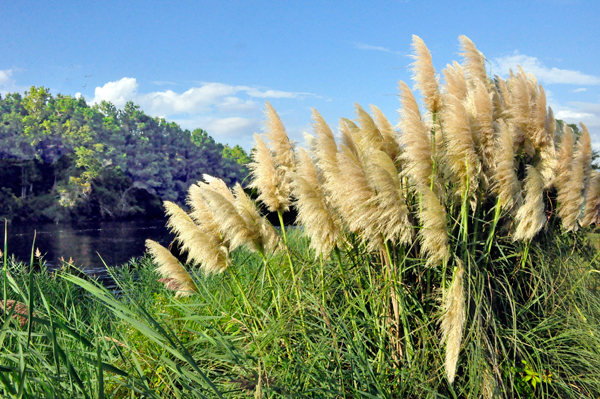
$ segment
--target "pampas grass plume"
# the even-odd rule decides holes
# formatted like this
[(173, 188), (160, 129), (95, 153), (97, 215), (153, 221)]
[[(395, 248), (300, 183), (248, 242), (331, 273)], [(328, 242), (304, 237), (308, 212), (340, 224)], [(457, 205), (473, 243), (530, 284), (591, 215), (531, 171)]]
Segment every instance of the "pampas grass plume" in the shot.
[(527, 165), (526, 170), (526, 175), (524, 187), (526, 193), (524, 203), (518, 210), (515, 217), (517, 225), (514, 235), (514, 240), (529, 241), (542, 229), (546, 222), (545, 210), (543, 198), (543, 189), (544, 185), (542, 176), (536, 168), (532, 165)]
[(451, 285), (444, 294), (443, 303), (443, 313), (441, 321), (442, 342), (446, 343), (445, 366), (445, 370), (449, 383), (452, 384), (455, 378), (463, 332), (465, 321), (465, 298), (463, 278), (464, 274), (464, 269), (461, 261), (457, 260), (458, 265), (453, 278)]
[(420, 37), (413, 35), (412, 45), (414, 53), (412, 57), (415, 60), (412, 65), (413, 75), (413, 79), (415, 82), (415, 87), (420, 91), (423, 96), (423, 101), (428, 109), (432, 114), (436, 112), (441, 108), (442, 102), (441, 96), (439, 90), (439, 86), (432, 60), (431, 54), (424, 42)]
[(174, 256), (168, 250), (158, 243), (148, 239), (146, 242), (146, 246), (154, 260), (159, 266), (156, 270), (159, 274), (165, 278), (174, 280), (178, 284), (176, 296), (181, 297), (192, 295), (194, 293), (198, 293), (199, 291), (192, 278), (190, 275)]
[(464, 69), (470, 81), (478, 80), (487, 85), (487, 74), (485, 68), (485, 58), (481, 52), (477, 49), (475, 45), (468, 37), (461, 35), (459, 39), (461, 45), (462, 53), (460, 54), (464, 59)]

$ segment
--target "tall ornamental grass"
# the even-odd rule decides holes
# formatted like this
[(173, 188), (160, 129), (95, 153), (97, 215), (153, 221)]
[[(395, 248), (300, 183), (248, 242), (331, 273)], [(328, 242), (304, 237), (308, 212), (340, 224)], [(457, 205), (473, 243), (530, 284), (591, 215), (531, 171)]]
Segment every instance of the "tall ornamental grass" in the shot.
[[(152, 343), (167, 393), (175, 397), (383, 397), (445, 398), (480, 397), (600, 397), (600, 339), (597, 259), (587, 242), (586, 228), (600, 219), (600, 176), (591, 169), (591, 140), (584, 124), (578, 132), (555, 120), (541, 84), (520, 68), (506, 79), (488, 76), (484, 57), (467, 37), (460, 36), (462, 63), (452, 62), (438, 76), (425, 43), (414, 35), (413, 77), (419, 98), (406, 82), (400, 82), (400, 121), (396, 127), (373, 105), (369, 112), (356, 104), (356, 120), (341, 119), (337, 138), (317, 110), (312, 111), (314, 132), (305, 150), (291, 142), (275, 110), (267, 103), (267, 134), (255, 136), (251, 187), (259, 196), (255, 202), (240, 184), (232, 188), (209, 176), (189, 189), (189, 213), (173, 203), (165, 203), (170, 225), (187, 257), (183, 263), (156, 242), (148, 241), (149, 250), (166, 285), (180, 297), (167, 306), (180, 316), (164, 317), (124, 305), (103, 290), (74, 277), (68, 279), (86, 288)], [(284, 226), (282, 215), (292, 207), (297, 210), (297, 227)], [(281, 225), (274, 229), (265, 216), (266, 211), (276, 213)]]

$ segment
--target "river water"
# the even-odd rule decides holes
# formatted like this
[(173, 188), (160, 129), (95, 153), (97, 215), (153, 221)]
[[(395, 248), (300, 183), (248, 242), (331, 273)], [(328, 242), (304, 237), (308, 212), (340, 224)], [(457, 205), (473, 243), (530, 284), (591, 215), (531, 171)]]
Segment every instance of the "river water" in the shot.
[[(105, 264), (109, 266), (117, 266), (126, 263), (133, 258), (142, 256), (145, 251), (145, 239), (152, 239), (166, 246), (172, 241), (173, 235), (168, 232), (165, 220), (153, 221), (144, 221), (104, 222), (92, 222), (68, 224), (57, 224), (13, 223), (8, 226), (8, 250), (9, 256), (14, 255), (17, 259), (29, 263), (34, 235), (36, 233), (35, 248), (39, 248), (48, 269), (53, 269), (62, 265), (61, 258), (67, 261), (71, 258), (75, 266), (84, 270), (87, 274), (94, 275), (102, 278), (106, 276)], [(4, 236), (3, 231), (0, 236)]]

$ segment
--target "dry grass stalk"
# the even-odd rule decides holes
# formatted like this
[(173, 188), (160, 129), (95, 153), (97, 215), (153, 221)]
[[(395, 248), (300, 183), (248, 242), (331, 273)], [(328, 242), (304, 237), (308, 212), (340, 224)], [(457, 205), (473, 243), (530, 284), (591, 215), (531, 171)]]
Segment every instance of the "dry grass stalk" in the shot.
[(532, 165), (527, 165), (524, 187), (526, 193), (524, 203), (518, 210), (515, 217), (517, 224), (513, 239), (527, 241), (532, 239), (542, 228), (546, 222), (545, 210), (543, 198), (543, 189), (544, 185), (542, 176), (536, 168)]
[(439, 85), (435, 70), (433, 66), (431, 54), (423, 41), (420, 37), (413, 35), (412, 47), (414, 52), (413, 59), (415, 60), (412, 65), (413, 77), (416, 89), (420, 91), (423, 97), (423, 101), (430, 113), (434, 114), (439, 111), (442, 105), (442, 101), (439, 89)]
[(190, 275), (174, 256), (165, 248), (157, 242), (150, 240), (146, 240), (146, 246), (154, 260), (159, 266), (156, 270), (162, 277), (169, 279), (174, 279), (177, 283), (176, 297), (185, 297), (199, 292), (198, 289)]
[(461, 45), (462, 53), (460, 54), (464, 60), (464, 70), (470, 82), (474, 84), (477, 79), (486, 85), (488, 84), (487, 73), (485, 69), (485, 58), (481, 52), (476, 47), (472, 41), (468, 37), (461, 35), (459, 39)]
[(316, 256), (322, 255), (326, 258), (337, 244), (340, 238), (341, 232), (341, 227), (338, 218), (323, 191), (322, 179), (319, 178), (319, 174), (309, 154), (304, 149), (299, 149), (297, 170), (293, 175), (293, 194), (296, 199), (295, 205), (298, 212), (298, 220), (304, 228), (305, 232), (310, 239), (310, 246), (315, 252)]
[(337, 168), (337, 156), (338, 148), (333, 133), (321, 115), (314, 109), (312, 110), (313, 128), (316, 134), (316, 146), (314, 154), (317, 164), (322, 171), (326, 180), (335, 179)]
[(174, 232), (184, 251), (187, 252), (187, 262), (195, 265), (200, 264), (205, 272), (210, 273), (224, 271), (228, 266), (228, 249), (222, 241), (220, 235), (215, 235), (214, 230), (209, 233), (200, 228), (187, 213), (174, 203), (166, 201), (164, 203), (169, 219), (167, 226)]
[(452, 384), (455, 378), (460, 349), (465, 321), (465, 297), (463, 280), (464, 270), (461, 260), (457, 260), (457, 265), (451, 285), (444, 294), (443, 303), (443, 313), (441, 321), (442, 342), (446, 344), (445, 365), (445, 370), (449, 383)]

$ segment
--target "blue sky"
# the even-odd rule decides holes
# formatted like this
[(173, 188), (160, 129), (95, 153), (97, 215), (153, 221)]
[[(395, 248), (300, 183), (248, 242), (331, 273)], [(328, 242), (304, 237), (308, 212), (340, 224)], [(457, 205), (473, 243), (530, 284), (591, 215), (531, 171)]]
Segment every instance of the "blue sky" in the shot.
[(488, 60), (493, 73), (504, 76), (519, 63), (543, 84), (556, 115), (570, 122), (584, 121), (591, 130), (595, 148), (600, 148), (600, 1), (568, 0), (472, 1), (278, 1), (100, 1), (96, 2), (0, 0), (0, 93), (24, 91), (33, 85), (48, 87), (53, 94), (83, 95), (90, 104), (106, 98), (120, 107), (130, 100), (139, 104), (150, 115), (164, 117), (189, 129), (204, 128), (218, 141), (252, 148), (252, 133), (262, 130), (264, 101), (270, 101), (281, 117), (291, 137), (302, 143), (302, 132), (310, 132), (310, 111), (314, 106), (334, 128), (340, 117), (354, 118), (353, 103), (357, 102), (366, 108), (371, 104), (378, 105), (393, 123), (397, 123), (397, 84), (399, 80), (410, 82), (410, 47), (412, 34), (420, 36), (430, 49), (438, 73), (452, 60), (459, 60), (458, 36), (463, 34), (469, 37)]

